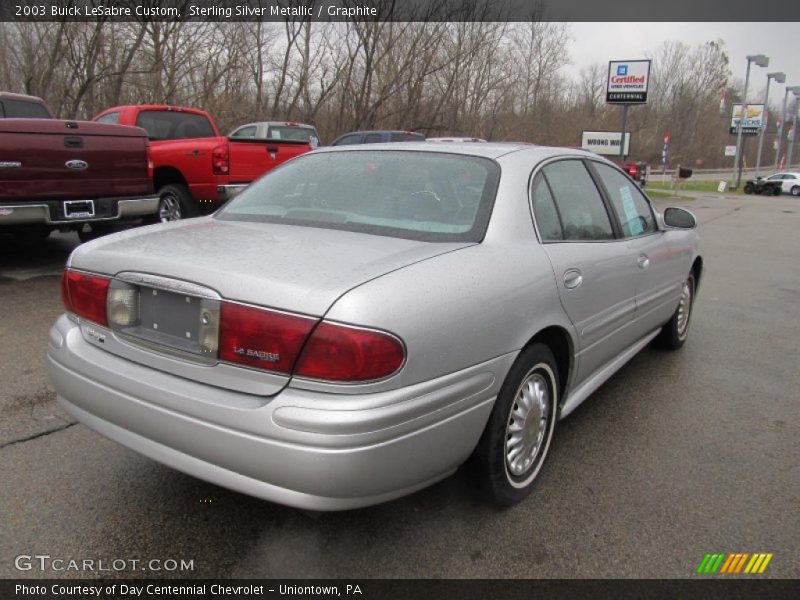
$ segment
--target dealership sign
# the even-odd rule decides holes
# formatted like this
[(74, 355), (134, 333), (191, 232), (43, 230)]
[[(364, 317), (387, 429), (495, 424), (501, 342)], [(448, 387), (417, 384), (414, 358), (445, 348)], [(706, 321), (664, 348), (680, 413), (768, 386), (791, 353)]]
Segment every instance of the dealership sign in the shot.
[[(747, 104), (747, 113), (742, 125), (742, 134), (758, 134), (763, 125), (764, 113), (764, 104)], [(730, 134), (737, 134), (738, 123), (742, 115), (742, 104), (734, 104), (732, 113), (730, 129)]]
[(606, 99), (606, 103), (630, 104), (646, 103), (649, 84), (650, 66), (651, 60), (637, 60), (633, 61), (610, 61), (609, 66)]
[[(582, 138), (581, 148), (588, 151), (598, 154), (611, 155), (620, 155), (620, 146), (621, 132), (593, 131), (583, 131)], [(630, 132), (626, 132), (624, 154), (629, 155), (630, 139)]]

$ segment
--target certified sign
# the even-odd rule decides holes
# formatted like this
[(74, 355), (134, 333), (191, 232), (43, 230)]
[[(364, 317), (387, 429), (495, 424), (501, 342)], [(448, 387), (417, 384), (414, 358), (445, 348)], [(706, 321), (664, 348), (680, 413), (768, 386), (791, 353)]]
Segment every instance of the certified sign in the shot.
[[(742, 134), (758, 134), (763, 124), (764, 108), (764, 104), (747, 104), (747, 112), (742, 125)], [(730, 129), (730, 134), (737, 134), (738, 123), (742, 116), (742, 104), (734, 104), (733, 106)]]
[(606, 101), (608, 103), (633, 104), (646, 103), (649, 84), (650, 60), (637, 60), (635, 61), (610, 61), (609, 66)]
[[(593, 131), (583, 131), (582, 138), (581, 148), (588, 151), (603, 155), (620, 155), (620, 146), (621, 132)], [(629, 155), (630, 137), (630, 132), (626, 132), (624, 154)]]

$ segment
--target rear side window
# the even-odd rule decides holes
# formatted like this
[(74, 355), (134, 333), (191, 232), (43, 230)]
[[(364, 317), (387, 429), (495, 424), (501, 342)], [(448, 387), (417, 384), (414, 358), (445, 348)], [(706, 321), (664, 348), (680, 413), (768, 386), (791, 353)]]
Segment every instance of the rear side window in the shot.
[(553, 197), (563, 230), (563, 239), (575, 241), (593, 241), (614, 239), (614, 235), (610, 220), (601, 196), (584, 164), (578, 160), (562, 160), (543, 167), (543, 173)]
[(393, 132), (390, 137), (390, 141), (394, 142), (417, 141), (424, 141), (425, 137), (421, 134), (414, 133), (408, 132)]
[(319, 139), (314, 129), (305, 127), (287, 126), (270, 126), (268, 130), (267, 138), (274, 140), (302, 141), (312, 143), (312, 138)]
[(45, 107), (41, 104), (37, 102), (30, 102), (7, 99), (1, 101), (5, 118), (33, 118), (48, 119), (52, 118)]
[(351, 134), (343, 137), (337, 141), (331, 144), (335, 146), (344, 145), (359, 144), (361, 139), (361, 134)]
[(137, 118), (136, 125), (145, 129), (150, 140), (167, 140), (215, 137), (215, 133), (208, 119), (204, 115), (174, 111), (142, 111)]
[(533, 183), (531, 196), (534, 213), (540, 237), (542, 241), (558, 241), (563, 240), (563, 230), (556, 206), (546, 181), (540, 172), (535, 178)]
[(95, 120), (99, 123), (115, 124), (119, 122), (120, 112), (112, 112), (102, 116)]
[(623, 236), (627, 238), (645, 235), (656, 231), (655, 221), (650, 205), (635, 185), (630, 180), (617, 170), (607, 165), (600, 163), (592, 163), (608, 193), (613, 208), (621, 227)]
[(364, 143), (366, 144), (373, 143), (378, 143), (382, 142), (382, 134), (372, 133), (371, 134), (367, 134), (364, 139)]

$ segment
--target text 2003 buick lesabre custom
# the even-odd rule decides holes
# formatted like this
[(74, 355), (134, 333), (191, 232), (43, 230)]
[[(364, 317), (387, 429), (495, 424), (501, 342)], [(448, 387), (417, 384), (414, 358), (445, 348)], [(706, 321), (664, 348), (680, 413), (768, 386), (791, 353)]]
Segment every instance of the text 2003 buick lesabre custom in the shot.
[(653, 338), (674, 349), (684, 344), (702, 268), (692, 214), (671, 208), (660, 216), (632, 180), (608, 161), (581, 151), (523, 145), (405, 143), (319, 150), (293, 160), (262, 178), (213, 216), (119, 233), (81, 246), (73, 252), (62, 280), (66, 310), (49, 333), (49, 368), (61, 404), (80, 421), (113, 440), (172, 467), (244, 493), (306, 509), (333, 510), (373, 504), (406, 494), (444, 478), (470, 457), (494, 499), (508, 505), (527, 495), (548, 451), (557, 419), (566, 415)]

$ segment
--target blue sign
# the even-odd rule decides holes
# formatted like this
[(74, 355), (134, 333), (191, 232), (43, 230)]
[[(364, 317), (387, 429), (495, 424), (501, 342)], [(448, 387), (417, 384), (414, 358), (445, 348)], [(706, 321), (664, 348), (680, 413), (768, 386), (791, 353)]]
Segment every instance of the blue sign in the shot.
[(628, 67), (627, 65), (618, 65), (617, 68), (617, 75), (620, 76), (625, 76), (627, 75)]

